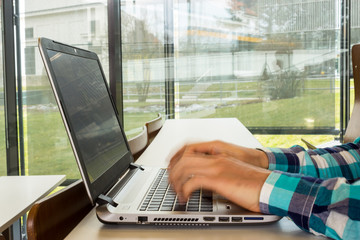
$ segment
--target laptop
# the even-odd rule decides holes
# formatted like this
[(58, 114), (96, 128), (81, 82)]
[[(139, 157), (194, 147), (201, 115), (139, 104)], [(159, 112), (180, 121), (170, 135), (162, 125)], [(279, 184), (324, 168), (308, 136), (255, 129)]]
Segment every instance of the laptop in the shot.
[(185, 225), (193, 226), (227, 224), (266, 223), (277, 221), (280, 217), (272, 215), (265, 215), (248, 211), (228, 201), (220, 196), (201, 189), (193, 193), (186, 204), (180, 204), (175, 193), (168, 184), (168, 174), (166, 169), (144, 166), (135, 164), (127, 142), (126, 136), (118, 118), (118, 113), (108, 87), (98, 56), (93, 52), (64, 44), (45, 38), (39, 38), (39, 48), (71, 145), (88, 195), (92, 203), (96, 208), (97, 218), (104, 223), (127, 224)]

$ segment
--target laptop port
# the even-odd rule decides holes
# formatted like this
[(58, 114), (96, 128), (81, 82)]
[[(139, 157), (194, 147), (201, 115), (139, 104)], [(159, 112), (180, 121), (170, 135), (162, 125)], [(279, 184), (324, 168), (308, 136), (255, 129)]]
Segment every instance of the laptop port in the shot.
[(229, 222), (229, 217), (219, 217), (219, 222)]
[(232, 217), (231, 220), (233, 222), (242, 222), (242, 217)]
[(141, 224), (147, 224), (148, 222), (148, 217), (146, 216), (139, 216), (138, 219), (138, 223)]
[(255, 220), (253, 221), (260, 220), (264, 220), (264, 218), (262, 217), (244, 217), (244, 220)]
[(206, 221), (214, 221), (215, 219), (215, 217), (203, 217), (203, 220)]

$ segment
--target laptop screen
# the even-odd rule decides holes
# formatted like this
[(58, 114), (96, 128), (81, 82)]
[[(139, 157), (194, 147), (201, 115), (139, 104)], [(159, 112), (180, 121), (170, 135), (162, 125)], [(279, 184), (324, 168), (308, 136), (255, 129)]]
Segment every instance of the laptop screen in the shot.
[(62, 101), (67, 113), (67, 119), (72, 127), (71, 129), (77, 141), (78, 149), (78, 154), (81, 154), (90, 182), (95, 181), (118, 161), (122, 157), (128, 152), (127, 147), (110, 99), (108, 93), (99, 64), (96, 60), (81, 57), (51, 50), (47, 50), (54, 73), (56, 77), (58, 86), (62, 96)]
[(115, 105), (113, 101), (105, 79), (98, 56), (93, 52), (67, 45), (45, 38), (39, 38), (39, 47), (60, 112), (83, 180), (90, 199), (93, 205), (100, 194), (105, 194), (129, 169), (130, 164), (134, 161), (128, 146), (125, 134), (120, 123)]

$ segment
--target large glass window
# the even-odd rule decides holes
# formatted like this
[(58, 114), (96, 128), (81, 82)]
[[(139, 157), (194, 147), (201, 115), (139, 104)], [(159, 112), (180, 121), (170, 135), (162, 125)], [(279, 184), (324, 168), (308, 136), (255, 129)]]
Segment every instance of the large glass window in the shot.
[[(145, 123), (161, 113), (168, 118), (197, 118), (236, 117), (255, 134), (262, 134), (264, 146), (275, 145), (272, 137), (266, 138), (265, 134), (329, 134), (331, 139), (339, 133), (340, 77), (340, 37), (341, 5), (343, 1), (333, 0), (298, 1), (231, 0), (121, 0), (121, 46), (115, 46), (121, 49), (122, 82), (115, 78), (116, 84), (121, 83), (125, 131), (128, 137), (135, 135)], [(67, 174), (67, 178), (79, 178), (78, 170), (37, 46), (37, 38), (45, 37), (94, 51), (99, 54), (106, 75), (109, 76), (108, 43), (107, 0), (71, 0), (57, 1), (35, 0), (31, 1), (19, 0), (21, 24), (21, 49), (18, 53), (20, 57), (21, 84), (18, 89), (22, 97), (19, 101), (21, 127), (23, 131), (23, 149), (26, 174)], [(352, 43), (357, 42), (357, 18), (351, 18), (353, 22)], [(352, 12), (357, 13), (357, 1), (352, 0)], [(1, 144), (0, 152), (5, 152), (5, 144)], [(4, 119), (0, 108), (0, 123)], [(283, 141), (294, 143), (293, 139)]]
[[(339, 104), (340, 13), (340, 0), (299, 1), (237, 0), (190, 0), (168, 1), (163, 0), (143, 1), (130, 1), (122, 1), (122, 36), (125, 128), (130, 132), (142, 124), (149, 116), (153, 116), (162, 109), (166, 83), (173, 80), (175, 109), (173, 113), (166, 110), (170, 117), (181, 118), (196, 118), (233, 117), (237, 118), (254, 133), (265, 134), (278, 134), (323, 133), (337, 135), (339, 128), (337, 116)], [(173, 51), (166, 55), (169, 49)]]
[(21, 119), (24, 131), (24, 159), (26, 174), (32, 175), (41, 174), (66, 174), (68, 179), (80, 178), (76, 162), (69, 143), (62, 120), (41, 59), (37, 45), (39, 37), (46, 37), (58, 41), (94, 51), (99, 55), (106, 75), (108, 75), (108, 49), (107, 26), (107, 0), (73, 0), (57, 1), (37, 0), (27, 1), (21, 0), (20, 4), (21, 20), (21, 45), (22, 73), (21, 77), (22, 83), (22, 97), (21, 101), (23, 112)]

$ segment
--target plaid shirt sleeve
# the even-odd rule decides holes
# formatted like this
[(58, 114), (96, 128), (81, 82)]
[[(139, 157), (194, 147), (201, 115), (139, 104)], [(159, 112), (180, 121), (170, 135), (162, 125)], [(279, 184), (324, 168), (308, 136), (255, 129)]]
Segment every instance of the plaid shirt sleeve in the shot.
[(269, 158), (269, 169), (273, 170), (263, 186), (260, 196), (260, 208), (263, 213), (274, 214), (281, 216), (288, 216), (303, 230), (319, 235), (324, 235), (336, 239), (360, 239), (360, 154), (359, 150), (360, 146), (360, 137), (353, 143), (346, 144), (331, 148), (312, 150), (307, 151), (299, 146), (295, 146), (289, 149), (264, 149)]

